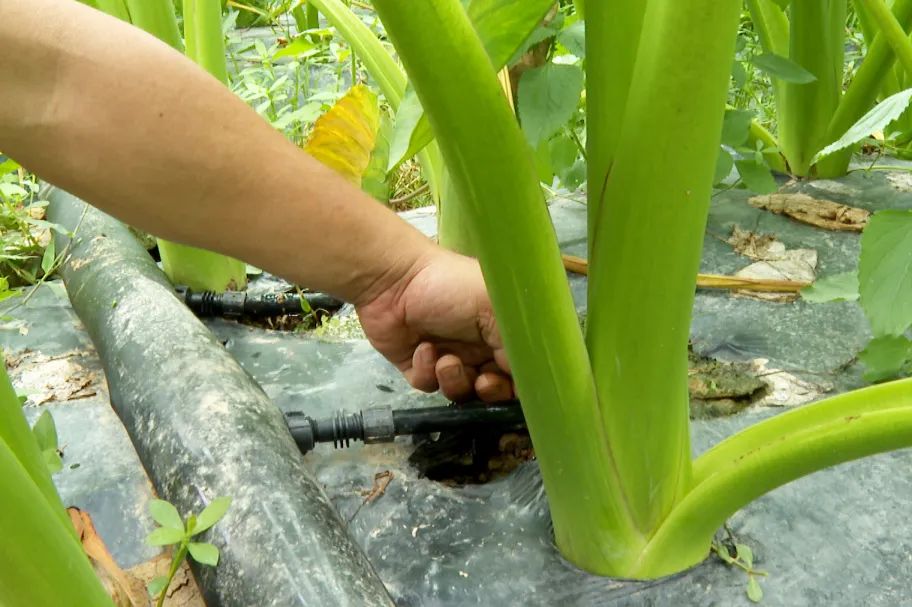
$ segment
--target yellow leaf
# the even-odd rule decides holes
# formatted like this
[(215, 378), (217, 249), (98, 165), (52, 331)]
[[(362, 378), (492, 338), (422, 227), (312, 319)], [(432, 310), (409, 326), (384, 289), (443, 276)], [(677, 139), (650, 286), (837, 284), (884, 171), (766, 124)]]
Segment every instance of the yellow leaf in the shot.
[(358, 84), (350, 89), (339, 101), (315, 122), (313, 131), (305, 146), (306, 151), (325, 165), (335, 170), (353, 184), (360, 187), (362, 177), (368, 166), (372, 152), (375, 146), (379, 124), (379, 107), (376, 95), (363, 84)]

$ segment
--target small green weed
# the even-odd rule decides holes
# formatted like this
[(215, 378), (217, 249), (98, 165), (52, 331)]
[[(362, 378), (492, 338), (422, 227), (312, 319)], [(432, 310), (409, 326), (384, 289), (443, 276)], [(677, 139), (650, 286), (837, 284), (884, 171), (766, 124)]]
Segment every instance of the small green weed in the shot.
[(149, 594), (153, 597), (157, 597), (156, 607), (162, 607), (172, 580), (188, 553), (197, 562), (205, 565), (216, 566), (219, 560), (219, 549), (210, 543), (191, 541), (193, 537), (209, 529), (225, 515), (231, 503), (231, 497), (219, 497), (214, 499), (197, 515), (190, 514), (185, 523), (173, 504), (159, 498), (151, 501), (149, 508), (151, 516), (161, 526), (149, 534), (146, 541), (149, 545), (156, 546), (176, 545), (167, 576), (156, 577), (148, 585)]

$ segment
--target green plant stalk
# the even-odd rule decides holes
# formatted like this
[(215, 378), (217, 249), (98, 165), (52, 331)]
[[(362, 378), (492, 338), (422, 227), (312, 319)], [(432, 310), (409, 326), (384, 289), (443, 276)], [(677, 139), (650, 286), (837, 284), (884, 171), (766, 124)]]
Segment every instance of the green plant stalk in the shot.
[(477, 251), (499, 323), (548, 494), (557, 545), (568, 559), (591, 572), (623, 575), (642, 547), (646, 539), (634, 529), (599, 418), (593, 379), (550, 218), (543, 198), (532, 155), (482, 46), (459, 0), (411, 3), (407, 12), (398, 0), (375, 0), (374, 4), (402, 60), (433, 127), (476, 241)]
[(798, 176), (808, 176), (811, 172), (811, 162), (816, 152), (831, 141), (827, 139), (828, 124), (840, 101), (842, 83), (844, 28), (847, 0), (819, 0), (812, 2), (793, 2), (790, 8), (791, 21), (790, 26), (789, 58), (816, 76), (816, 81), (805, 84), (784, 82), (777, 110), (779, 127), (779, 141), (792, 173)]
[(912, 72), (912, 42), (894, 15), (882, 0), (861, 0), (861, 2), (868, 10), (879, 30), (879, 34), (885, 38), (896, 58), (907, 74)]
[(90, 607), (112, 605), (85, 555), (52, 481), (43, 457), (21, 410), (21, 405), (4, 369), (0, 371), (0, 475), (3, 480), (3, 497), (0, 501), (0, 568), (0, 595), (4, 607), (31, 607), (37, 605), (83, 605)]
[[(894, 64), (895, 57), (884, 35), (877, 34), (870, 46), (850, 85), (849, 85), (827, 127), (824, 145), (837, 140), (862, 116), (868, 111), (882, 89), (884, 81)], [(821, 159), (817, 164), (817, 175), (823, 177), (833, 177), (845, 174), (852, 154), (852, 147)], [(912, 29), (912, 0), (895, 0), (892, 9), (894, 15), (906, 33)]]
[[(186, 285), (193, 289), (221, 292), (227, 290), (244, 289), (246, 285), (246, 266), (243, 262), (212, 252), (164, 240), (157, 239), (164, 272), (174, 284)], [(126, 0), (132, 23), (179, 51), (184, 51), (171, 0)], [(189, 44), (196, 55), (193, 59), (202, 58), (213, 66), (217, 66), (217, 60), (212, 49), (216, 44), (222, 49), (221, 16), (219, 11), (217, 28), (213, 29), (207, 5), (209, 0), (186, 3), (202, 11), (202, 18), (188, 14), (186, 5), (184, 13)], [(218, 37), (217, 42), (192, 40), (197, 33)], [(223, 53), (221, 73), (215, 75), (227, 83)], [(187, 26), (188, 21), (195, 25)]]
[[(687, 348), (692, 304), (721, 132), (740, 7), (736, 0), (693, 0), (689, 2), (653, 2), (647, 10), (641, 44), (618, 150), (608, 183), (590, 260), (587, 342), (603, 420), (630, 507), (639, 528), (650, 535), (690, 486), (690, 464)], [(589, 101), (589, 111), (604, 112)]]
[(190, 539), (189, 537), (184, 537), (181, 541), (171, 561), (165, 584), (157, 598), (156, 607), (163, 607), (165, 599), (174, 577), (180, 565), (186, 557)]
[(125, 3), (125, 0), (92, 0), (86, 3), (110, 15), (129, 23), (131, 21), (130, 14)]
[(647, 4), (647, 0), (625, 0), (620, 2), (593, 2), (587, 7), (585, 32), (587, 55), (586, 103), (587, 107), (587, 191), (588, 243), (590, 258), (593, 244), (597, 239), (598, 218), (604, 203), (604, 191), (619, 143), (632, 78)]
[[(885, 399), (869, 409), (866, 405), (867, 390), (860, 390), (823, 401), (807, 407), (827, 409), (832, 399), (856, 401), (853, 414), (841, 415), (835, 406), (829, 413), (784, 437), (774, 436), (773, 426), (765, 427), (776, 418), (756, 425), (745, 432), (769, 434), (769, 441), (744, 452), (738, 459), (717, 469), (692, 490), (677, 506), (643, 551), (639, 572), (645, 577), (658, 577), (675, 571), (680, 567), (703, 557), (714, 533), (729, 516), (758, 497), (782, 485), (819, 470), (869, 455), (912, 446), (912, 394), (908, 382), (894, 382), (890, 389), (879, 395)], [(737, 434), (726, 441), (736, 445), (741, 439), (742, 434)]]
[(184, 27), (186, 46), (185, 55), (227, 86), (229, 83), (222, 25), (220, 0), (183, 0)]

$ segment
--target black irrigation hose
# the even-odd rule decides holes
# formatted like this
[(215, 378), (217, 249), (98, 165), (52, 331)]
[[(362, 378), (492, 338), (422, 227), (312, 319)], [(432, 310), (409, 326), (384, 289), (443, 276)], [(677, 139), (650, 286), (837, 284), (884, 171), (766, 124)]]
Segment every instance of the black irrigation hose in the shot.
[(495, 404), (477, 402), (448, 406), (394, 410), (388, 406), (373, 407), (354, 413), (338, 412), (330, 418), (315, 419), (298, 412), (286, 412), (286, 420), (292, 435), (302, 452), (309, 452), (318, 442), (332, 442), (336, 448), (349, 446), (352, 439), (370, 443), (392, 442), (399, 435), (423, 434), (453, 430), (484, 429), (498, 429), (504, 432), (525, 427), (525, 421), (518, 400)]
[[(340, 300), (324, 293), (290, 293), (266, 294), (257, 296), (241, 291), (228, 291), (224, 293), (209, 291), (197, 292), (183, 286), (175, 288), (178, 295), (197, 316), (204, 317), (212, 316), (262, 318), (289, 315), (300, 315), (309, 310), (323, 310), (329, 312), (337, 310), (345, 304)], [(302, 297), (306, 304), (302, 306)]]
[(103, 363), (112, 402), (159, 494), (183, 512), (199, 512), (208, 500), (225, 494), (234, 500), (225, 518), (202, 537), (220, 547), (221, 557), (218, 567), (198, 567), (196, 571), (208, 607), (334, 605), (368, 606), (393, 604), (366, 557), (347, 533), (342, 520), (308, 470), (279, 409), (180, 300), (153, 261), (123, 225), (61, 190), (49, 191), (49, 219), (71, 231), (81, 224), (71, 244), (67, 235), (56, 235), (57, 251), (72, 244), (61, 271), (73, 307), (87, 329)]

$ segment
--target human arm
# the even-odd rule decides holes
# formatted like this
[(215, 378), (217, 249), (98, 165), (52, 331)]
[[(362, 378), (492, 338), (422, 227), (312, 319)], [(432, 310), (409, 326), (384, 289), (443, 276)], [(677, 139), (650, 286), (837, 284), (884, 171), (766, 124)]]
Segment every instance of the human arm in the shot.
[[(288, 142), (226, 88), (175, 51), (137, 29), (70, 0), (2, 0), (0, 10), (0, 148), (29, 169), (121, 219), (164, 238), (232, 255), (300, 284), (337, 295), (356, 304), (368, 337), (420, 390), (442, 389), (451, 398), (466, 397), (474, 391), (493, 400), (510, 396), (509, 382), (501, 372), (507, 366), (480, 272), (474, 261), (442, 250), (409, 225)], [(293, 255), (306, 247), (321, 255)]]

